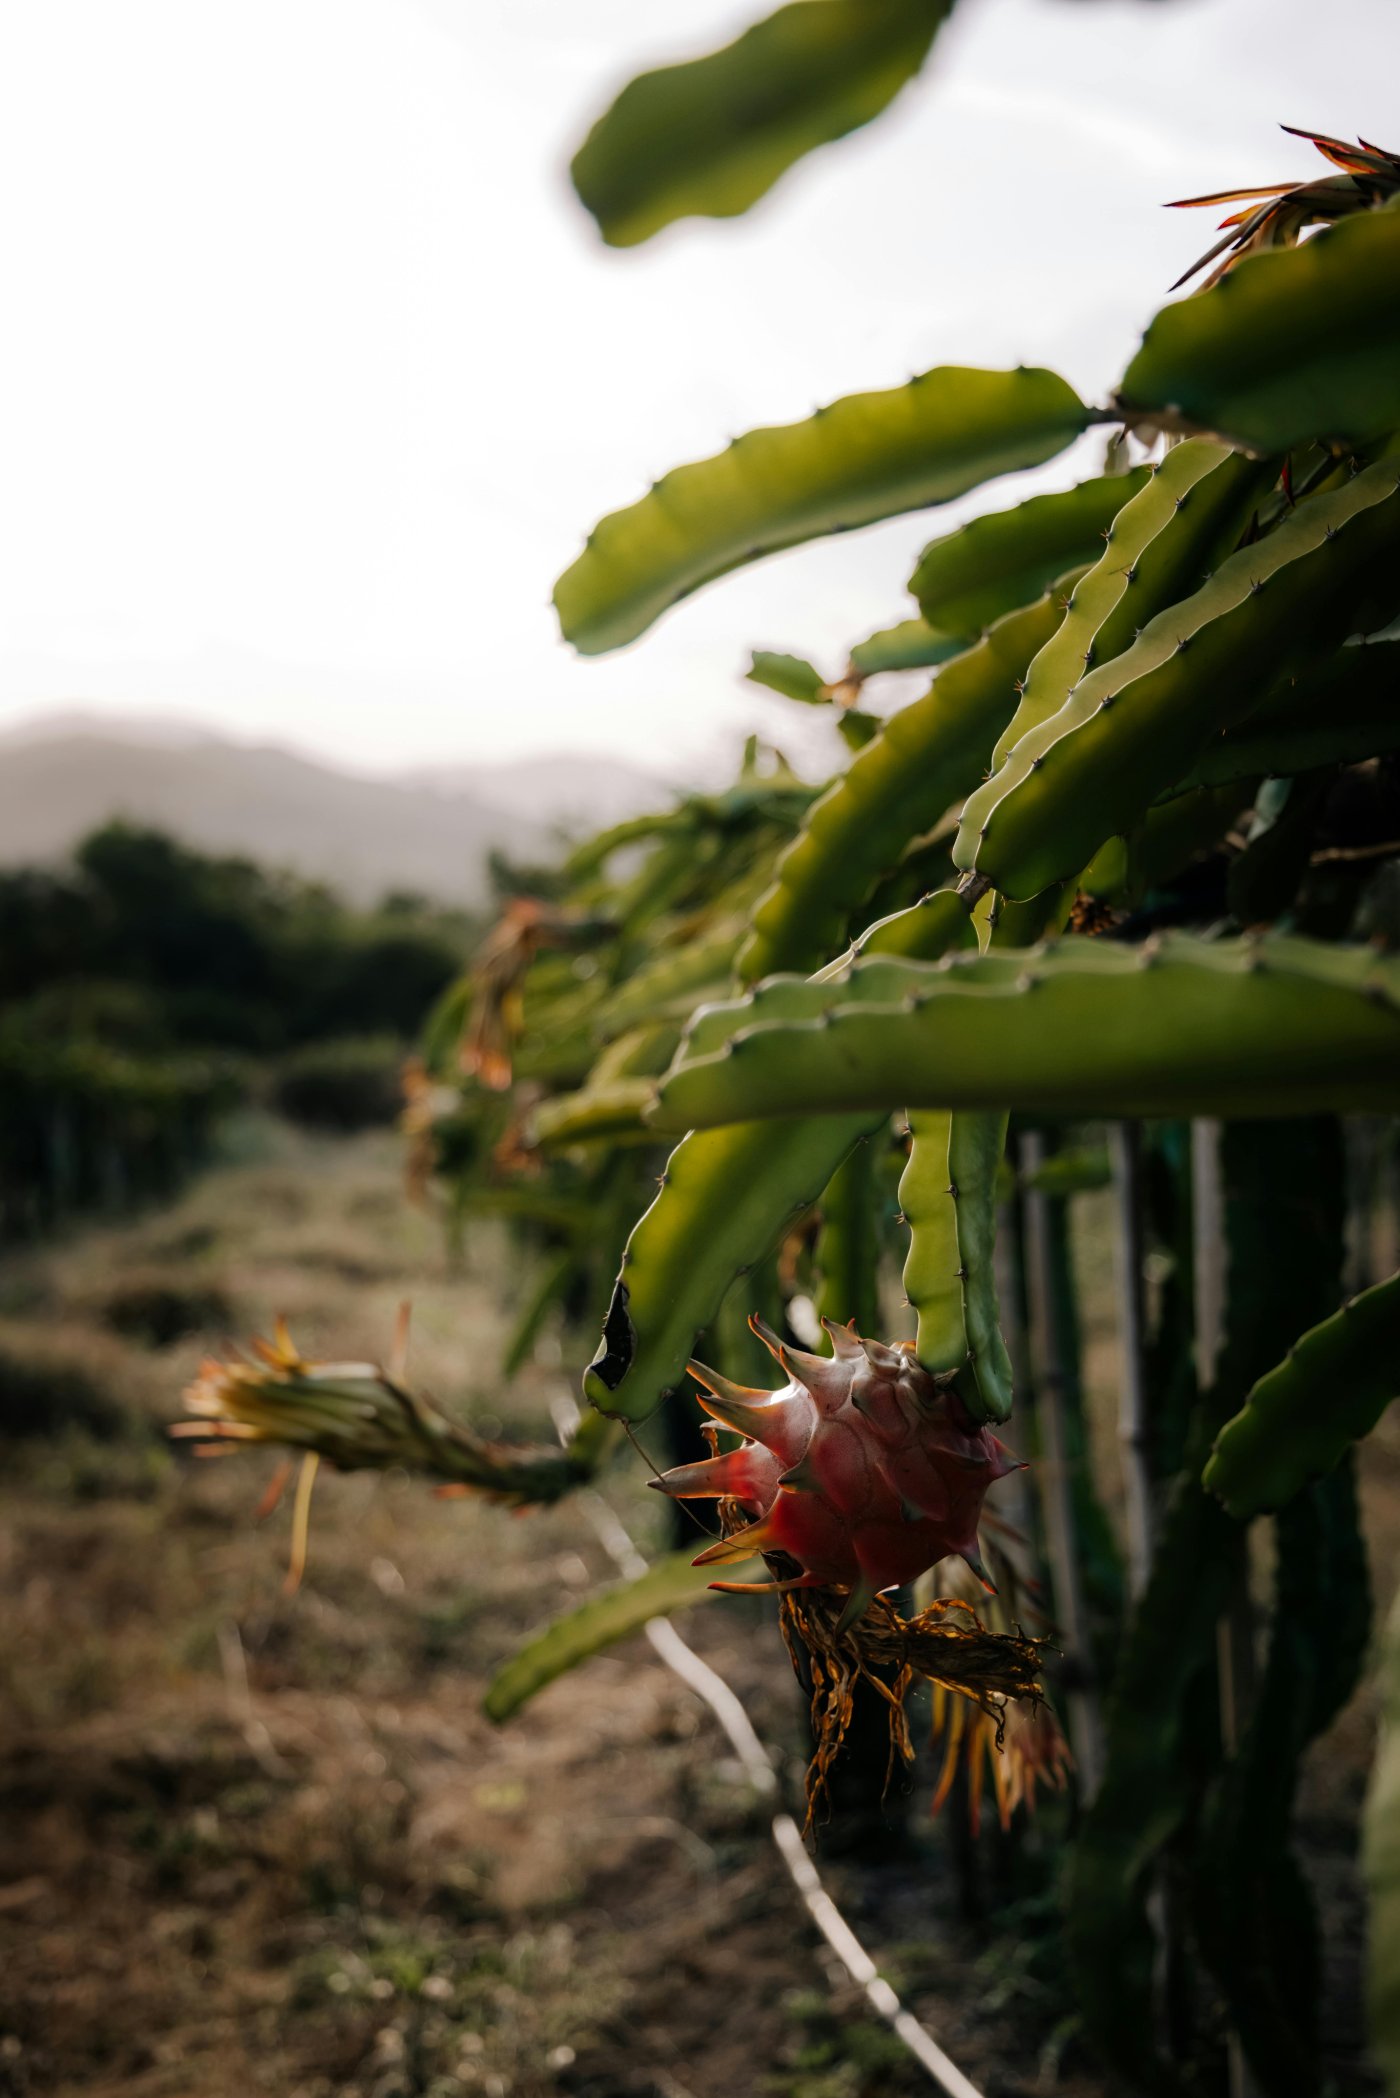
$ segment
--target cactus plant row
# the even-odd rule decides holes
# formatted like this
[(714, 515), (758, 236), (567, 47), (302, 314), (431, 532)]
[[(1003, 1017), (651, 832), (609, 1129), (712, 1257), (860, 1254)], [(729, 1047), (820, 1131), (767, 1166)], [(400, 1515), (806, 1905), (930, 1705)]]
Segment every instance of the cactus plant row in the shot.
[[(1300, 1757), (1348, 1695), (1365, 1656), (1368, 1580), (1348, 1453), (1400, 1387), (1396, 1277), (1339, 1304), (1343, 1192), (1338, 1118), (1400, 1111), (1400, 924), (1387, 849), (1400, 808), (1400, 703), (1387, 631), (1400, 609), (1400, 162), (1362, 145), (1339, 188), (1255, 210), (1213, 280), (1155, 316), (1112, 397), (1094, 406), (1053, 372), (944, 369), (735, 441), (599, 523), (555, 592), (564, 637), (587, 654), (632, 642), (683, 596), (774, 550), (945, 501), (1056, 455), (1098, 423), (1117, 430), (1109, 471), (931, 540), (886, 656), (933, 670), (926, 690), (852, 733), (816, 789), (752, 746), (729, 793), (701, 795), (586, 844), (436, 1015), (413, 1125), (423, 1174), (466, 1229), (477, 1212), (508, 1216), (542, 1268), (525, 1343), (557, 1304), (569, 1346), (601, 1330), (581, 1383), (587, 1421), (550, 1493), (584, 1478), (618, 1446), (606, 1424), (662, 1418), (678, 1459), (659, 1483), (670, 1497), (714, 1500), (721, 1533), (686, 1571), (669, 1561), (634, 1596), (561, 1628), (495, 1695), (498, 1713), (650, 1612), (691, 1602), (704, 1575), (762, 1555), (817, 1686), (870, 1679), (957, 1597), (935, 1587), (912, 1618), (890, 1592), (917, 1577), (955, 1583), (950, 1554), (992, 1579), (982, 1495), (1009, 1463), (988, 1424), (1028, 1410), (1030, 1548), (1048, 1546), (1056, 1620), (1075, 1626), (1078, 1700), (1108, 1694), (1090, 1729), (1064, 1882), (1076, 2013), (1124, 2086), (1170, 2098), (1213, 2087), (1232, 2048), (1270, 2098), (1319, 2089), (1316, 1937), (1288, 1841)], [(871, 116), (919, 66), (947, 7), (800, 0), (712, 59), (633, 83), (584, 145), (574, 175), (610, 240), (628, 245), (687, 211), (741, 211), (803, 150)], [(1043, 1330), (1023, 1346), (1023, 1236), (1047, 1142), (1109, 1118), (1145, 1123), (1146, 1208), (1171, 1258), (1134, 1366), (1142, 1593), (1127, 1598), (1084, 1448)], [(1016, 1697), (1032, 1712), (1055, 1668), (1023, 1642), (999, 1688), (925, 1671), (993, 1719), (992, 1754)], [(800, 705), (852, 699), (869, 671), (830, 684), (802, 659), (761, 651), (753, 674)], [(1192, 1117), (1223, 1121), (1219, 1234), (1185, 1235), (1205, 1153), (1183, 1135)], [(1248, 1600), (1249, 1521), (1268, 1512), (1280, 1555), (1271, 1601)], [(1393, 1909), (1394, 1750), (1372, 1807), (1372, 1844)], [(1261, 1632), (1258, 1693), (1220, 1660), (1222, 1624)], [(528, 1498), (529, 1463), (474, 1450), (474, 1483)], [(285, 1437), (313, 1447), (317, 1376), (287, 1363), (299, 1410)], [(1072, 1264), (1046, 1240), (1031, 1296), (1073, 1292)], [(1194, 1962), (1185, 2021), (1163, 2001), (1163, 1968)], [(1395, 2059), (1395, 1990), (1378, 1988), (1379, 2051)], [(754, 91), (726, 132), (714, 112), (732, 82)], [(1203, 1299), (1221, 1301), (1219, 1351), (1200, 1343)], [(248, 1394), (207, 1378), (200, 1417)], [(765, 1347), (788, 1379), (777, 1395), (754, 1384)]]

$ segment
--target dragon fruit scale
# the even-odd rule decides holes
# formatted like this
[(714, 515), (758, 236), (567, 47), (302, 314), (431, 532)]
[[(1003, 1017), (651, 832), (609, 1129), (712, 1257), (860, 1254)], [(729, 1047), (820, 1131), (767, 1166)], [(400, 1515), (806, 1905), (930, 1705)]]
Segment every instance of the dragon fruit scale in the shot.
[(912, 1580), (946, 1556), (961, 1556), (990, 1590), (976, 1536), (984, 1497), (992, 1483), (1021, 1466), (988, 1428), (974, 1423), (954, 1390), (921, 1367), (911, 1344), (885, 1345), (823, 1319), (835, 1353), (826, 1358), (786, 1346), (757, 1318), (749, 1321), (790, 1381), (777, 1392), (740, 1387), (696, 1362), (690, 1372), (705, 1388), (700, 1403), (715, 1420), (746, 1438), (738, 1447), (668, 1472), (650, 1483), (675, 1498), (731, 1498), (750, 1520), (702, 1552), (694, 1564), (718, 1566), (764, 1553), (782, 1553), (802, 1570), (778, 1587), (838, 1587), (850, 1591), (840, 1629), (860, 1618), (875, 1593)]

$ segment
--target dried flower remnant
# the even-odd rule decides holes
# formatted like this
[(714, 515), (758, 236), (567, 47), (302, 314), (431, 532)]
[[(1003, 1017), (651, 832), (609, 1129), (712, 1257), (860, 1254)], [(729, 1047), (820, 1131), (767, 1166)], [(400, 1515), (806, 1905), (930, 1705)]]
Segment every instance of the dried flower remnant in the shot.
[(313, 1360), (300, 1355), (282, 1319), (276, 1321), (273, 1340), (254, 1339), (250, 1354), (206, 1360), (184, 1396), (191, 1415), (169, 1431), (207, 1451), (269, 1443), (321, 1456), (343, 1470), (401, 1465), (443, 1479), (451, 1490), (478, 1492), (514, 1506), (554, 1501), (587, 1475), (567, 1449), (508, 1445), (490, 1441), (442, 1413), (431, 1399), (407, 1385), (398, 1362), (392, 1370), (367, 1362)]
[[(979, 1833), (986, 1777), (990, 1771), (999, 1824), (1005, 1832), (1022, 1803), (1033, 1814), (1038, 1788), (1064, 1790), (1073, 1759), (1055, 1712), (1044, 1696), (1032, 1702), (970, 1699), (954, 1685), (936, 1683), (933, 1696), (931, 1742), (944, 1751), (930, 1811), (938, 1814), (949, 1797), (961, 1762), (967, 1773), (967, 1806), (973, 1834)], [(1027, 1574), (1025, 1539), (1016, 1532), (1003, 1528), (987, 1554), (997, 1575), (998, 1593), (989, 1601), (978, 1597), (994, 1634), (1022, 1636), (1022, 1616), (1037, 1628), (1036, 1646), (1045, 1647), (1050, 1627), (1041, 1607), (1039, 1584)], [(933, 1586), (970, 1608), (972, 1592), (964, 1565), (951, 1559), (933, 1571)]]
[(506, 1091), (512, 1083), (514, 1050), (524, 1030), (524, 980), (537, 954), (545, 947), (562, 948), (593, 943), (601, 929), (595, 921), (558, 911), (539, 898), (513, 897), (478, 950), (471, 967), (472, 1003), (461, 1050), (462, 1068), (492, 1091)]
[(991, 1753), (1010, 1735), (1010, 1716), (1039, 1710), (1043, 1696), (1039, 1679), (1044, 1641), (988, 1630), (972, 1606), (956, 1598), (941, 1598), (906, 1620), (887, 1596), (876, 1597), (860, 1621), (842, 1626), (840, 1596), (829, 1591), (794, 1588), (783, 1594), (780, 1605), (782, 1633), (799, 1679), (810, 1680), (812, 1729), (815, 1747), (806, 1778), (807, 1828), (827, 1802), (830, 1774), (851, 1720), (857, 1687), (863, 1682), (887, 1703), (890, 1737), (889, 1777), (916, 1758), (906, 1708), (907, 1693), (922, 1679), (984, 1728)]
[(404, 1063), (400, 1080), (403, 1103), (397, 1127), (405, 1140), (404, 1182), (409, 1201), (427, 1205), (434, 1175), (439, 1169), (439, 1125), (453, 1117), (461, 1109), (458, 1092), (434, 1078), (423, 1058), (411, 1055)]
[(1282, 129), (1313, 144), (1321, 154), (1343, 172), (1301, 183), (1276, 183), (1173, 201), (1167, 208), (1202, 208), (1234, 202), (1247, 205), (1221, 222), (1224, 237), (1196, 261), (1170, 289), (1178, 289), (1218, 256), (1225, 258), (1199, 288), (1208, 289), (1220, 281), (1244, 255), (1268, 248), (1294, 245), (1305, 231), (1383, 204), (1400, 193), (1400, 156), (1358, 139), (1356, 147), (1328, 136), (1284, 125)]

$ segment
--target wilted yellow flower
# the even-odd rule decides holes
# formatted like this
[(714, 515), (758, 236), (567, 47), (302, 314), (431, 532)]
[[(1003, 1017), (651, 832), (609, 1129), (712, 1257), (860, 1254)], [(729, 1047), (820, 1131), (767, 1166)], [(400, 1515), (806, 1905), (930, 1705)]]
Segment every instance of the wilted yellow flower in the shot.
[(986, 1774), (990, 1770), (1000, 1826), (1007, 1831), (1015, 1811), (1022, 1803), (1033, 1813), (1038, 1785), (1064, 1790), (1073, 1757), (1050, 1704), (993, 1700), (989, 1706), (978, 1707), (966, 1697), (941, 1685), (934, 1686), (932, 1740), (944, 1742), (944, 1758), (932, 1804), (934, 1814), (945, 1804), (961, 1758), (967, 1767), (969, 1818), (974, 1834), (979, 1831)]
[(535, 897), (512, 898), (478, 950), (471, 967), (472, 1006), (461, 1049), (462, 1068), (490, 1090), (505, 1091), (512, 1083), (514, 1050), (524, 1027), (524, 978), (541, 948), (592, 944), (600, 931), (599, 922), (561, 911)]
[[(961, 1759), (967, 1769), (969, 1818), (975, 1834), (980, 1828), (985, 1780), (990, 1770), (1000, 1825), (1005, 1831), (1021, 1803), (1033, 1813), (1038, 1785), (1063, 1790), (1072, 1762), (1068, 1744), (1051, 1706), (1044, 1699), (1017, 1701), (995, 1696), (976, 1703), (950, 1685), (934, 1684), (931, 1739), (945, 1748), (931, 1808), (936, 1814), (946, 1802)], [(1049, 1629), (1037, 1584), (1030, 1572), (1026, 1540), (1004, 1525), (986, 1551), (998, 1585), (993, 1596), (982, 1594), (962, 1560), (942, 1561), (931, 1576), (935, 1588), (970, 1604), (973, 1594), (990, 1624), (1006, 1636), (1027, 1619), (1041, 1631)]]

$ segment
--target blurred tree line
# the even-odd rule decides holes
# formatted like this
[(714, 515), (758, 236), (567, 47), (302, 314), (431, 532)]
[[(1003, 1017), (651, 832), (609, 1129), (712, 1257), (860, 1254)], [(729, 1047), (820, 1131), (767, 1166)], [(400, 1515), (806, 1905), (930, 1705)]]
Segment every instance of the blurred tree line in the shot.
[(238, 857), (208, 857), (158, 832), (114, 821), (83, 840), (68, 869), (0, 871), (0, 997), (6, 1013), (47, 1034), (92, 1030), (114, 1046), (141, 1050), (184, 1045), (268, 1052), (335, 1036), (386, 1032), (407, 1039), (417, 1031), (423, 1012), (458, 969), (473, 934), (470, 920), (412, 895), (390, 895), (375, 911), (354, 911), (325, 886)]
[(238, 857), (205, 855), (159, 832), (113, 821), (84, 839), (66, 868), (0, 871), (0, 1232), (39, 1230), (76, 1208), (121, 1206), (138, 1195), (162, 1192), (198, 1159), (221, 1111), (254, 1096), (309, 1123), (348, 1128), (391, 1118), (398, 1100), (398, 1065), (426, 1010), (460, 970), (477, 930), (471, 917), (410, 894), (389, 895), (373, 910), (353, 909), (324, 885)]

